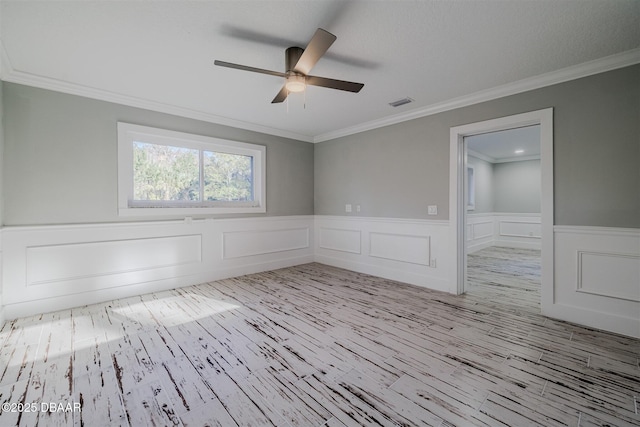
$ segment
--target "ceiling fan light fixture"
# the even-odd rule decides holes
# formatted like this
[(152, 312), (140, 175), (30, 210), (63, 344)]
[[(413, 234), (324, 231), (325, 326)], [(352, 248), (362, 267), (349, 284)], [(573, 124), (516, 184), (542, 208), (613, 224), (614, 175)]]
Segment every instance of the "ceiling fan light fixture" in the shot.
[(300, 75), (292, 75), (287, 77), (285, 86), (288, 92), (293, 93), (297, 93), (305, 91), (306, 87), (305, 77)]

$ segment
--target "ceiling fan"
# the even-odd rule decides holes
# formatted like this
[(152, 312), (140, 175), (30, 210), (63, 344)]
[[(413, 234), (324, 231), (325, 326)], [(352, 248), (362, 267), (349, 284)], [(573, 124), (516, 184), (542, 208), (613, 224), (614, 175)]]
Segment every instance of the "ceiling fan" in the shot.
[(298, 47), (288, 47), (285, 52), (285, 73), (215, 60), (214, 64), (220, 66), (265, 74), (286, 78), (285, 84), (272, 101), (272, 103), (282, 103), (291, 92), (303, 92), (307, 85), (311, 85), (358, 93), (365, 84), (308, 75), (310, 71), (338, 37), (322, 29), (318, 28), (305, 49)]

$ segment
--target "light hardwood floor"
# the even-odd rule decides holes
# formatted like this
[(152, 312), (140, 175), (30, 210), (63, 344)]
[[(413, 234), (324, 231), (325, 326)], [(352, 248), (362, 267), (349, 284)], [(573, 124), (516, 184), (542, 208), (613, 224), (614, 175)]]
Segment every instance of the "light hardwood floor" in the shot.
[[(0, 411), (0, 425), (48, 426), (167, 425), (190, 426), (430, 426), (505, 425), (640, 426), (640, 341), (549, 319), (538, 314), (535, 253), (511, 250), (479, 253), (468, 262), (494, 266), (491, 273), (470, 270), (471, 285), (468, 294), (459, 297), (318, 264), (305, 265), (6, 322), (0, 334), (0, 402), (31, 407), (37, 412)], [(66, 405), (47, 412), (48, 402)], [(73, 412), (75, 402), (82, 408)]]

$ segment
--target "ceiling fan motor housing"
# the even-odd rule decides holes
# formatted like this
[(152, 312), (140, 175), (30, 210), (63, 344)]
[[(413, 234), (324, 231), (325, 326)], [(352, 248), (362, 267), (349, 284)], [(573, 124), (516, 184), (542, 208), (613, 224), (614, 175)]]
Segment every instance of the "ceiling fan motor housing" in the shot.
[(295, 73), (293, 70), (303, 53), (304, 49), (297, 47), (290, 47), (286, 49), (285, 56), (285, 69), (287, 73)]

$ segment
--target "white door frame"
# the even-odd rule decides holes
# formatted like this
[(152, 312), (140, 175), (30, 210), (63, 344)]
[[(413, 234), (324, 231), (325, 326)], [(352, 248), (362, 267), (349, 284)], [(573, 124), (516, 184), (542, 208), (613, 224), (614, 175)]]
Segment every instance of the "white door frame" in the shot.
[(541, 310), (544, 315), (553, 304), (554, 274), (554, 256), (553, 229), (554, 223), (553, 194), (553, 108), (540, 110), (454, 127), (450, 131), (450, 193), (449, 198), (450, 232), (450, 257), (452, 261), (450, 271), (450, 292), (456, 294), (464, 293), (464, 282), (466, 278), (466, 253), (464, 238), (464, 225), (466, 207), (464, 195), (465, 188), (464, 181), (466, 163), (464, 145), (464, 137), (474, 135), (539, 124), (540, 128), (541, 172)]

